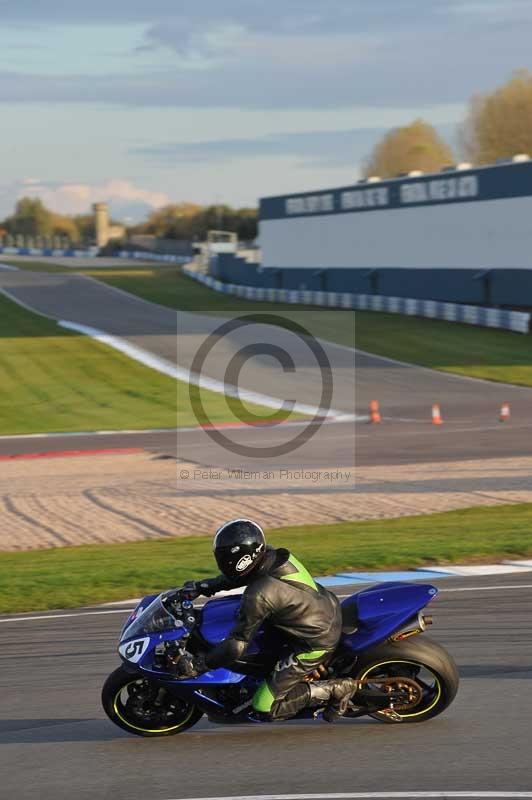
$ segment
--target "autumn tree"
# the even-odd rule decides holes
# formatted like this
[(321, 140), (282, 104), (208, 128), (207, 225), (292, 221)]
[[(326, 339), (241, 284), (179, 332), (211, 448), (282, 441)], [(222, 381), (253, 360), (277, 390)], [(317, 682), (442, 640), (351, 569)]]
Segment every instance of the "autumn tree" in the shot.
[(93, 213), (88, 214), (81, 214), (75, 215), (72, 219), (78, 231), (79, 239), (84, 243), (92, 243), (96, 239), (95, 222), (95, 218)]
[(472, 163), (480, 165), (492, 163), (501, 158), (507, 158), (519, 153), (527, 153), (532, 155), (532, 73), (526, 70), (522, 70), (515, 73), (507, 83), (490, 93), (473, 96), (470, 102), (468, 116), (460, 132), (460, 138), (465, 154)]
[(14, 234), (21, 234), (25, 236), (50, 236), (53, 231), (53, 214), (47, 209), (39, 198), (23, 197), (17, 202), (14, 213), (6, 219), (4, 224), (9, 233)]
[(40, 198), (23, 197), (17, 203), (13, 214), (4, 221), (3, 225), (8, 233), (15, 235), (19, 234), (28, 237), (42, 237), (49, 238), (54, 235), (60, 235), (67, 236), (73, 242), (79, 241), (80, 237), (78, 226), (73, 218), (50, 211), (43, 203)]
[(151, 234), (158, 237), (178, 239), (184, 239), (189, 238), (190, 231), (193, 226), (193, 220), (202, 211), (201, 206), (189, 203), (182, 203), (178, 204), (170, 204), (161, 208), (157, 209), (150, 214), (146, 222), (136, 227), (135, 231), (139, 233)]
[(66, 236), (71, 242), (76, 243), (80, 241), (80, 232), (75, 220), (71, 217), (58, 214), (52, 212), (52, 232), (54, 236), (57, 235)]
[(434, 172), (454, 163), (454, 157), (450, 148), (433, 127), (421, 119), (417, 119), (408, 126), (392, 129), (376, 144), (372, 152), (363, 165), (363, 172), (366, 177), (377, 176), (384, 178), (389, 178), (415, 170), (420, 170), (424, 172)]
[(141, 234), (149, 234), (164, 238), (188, 240), (204, 240), (208, 230), (218, 229), (237, 233), (240, 240), (253, 240), (257, 234), (257, 210), (253, 208), (246, 208), (236, 209), (224, 204), (213, 205), (204, 207), (190, 203), (182, 203), (168, 205), (152, 212), (147, 221), (134, 227), (130, 232)]

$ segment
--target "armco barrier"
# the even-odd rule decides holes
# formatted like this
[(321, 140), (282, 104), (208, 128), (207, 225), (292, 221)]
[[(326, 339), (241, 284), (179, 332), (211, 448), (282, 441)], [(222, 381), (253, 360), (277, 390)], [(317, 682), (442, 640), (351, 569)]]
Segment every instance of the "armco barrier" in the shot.
[(348, 309), (377, 311), (423, 317), (463, 323), (484, 327), (503, 329), (526, 334), (530, 329), (530, 313), (483, 307), (418, 299), (319, 291), (281, 289), (245, 286), (224, 283), (213, 278), (184, 268), (184, 274), (218, 292), (255, 301), (265, 301)]
[(0, 255), (17, 255), (34, 256), (75, 257), (94, 258), (98, 255), (96, 250), (66, 249), (42, 248), (16, 247), (4, 247), (0, 246)]
[[(96, 248), (90, 250), (17, 247), (4, 247), (0, 246), (0, 255), (13, 255), (59, 257), (74, 257), (97, 258), (99, 254)], [(176, 264), (183, 264), (189, 262), (191, 257), (174, 255), (162, 254), (140, 251), (119, 251), (118, 258), (125, 259), (146, 260)]]
[(183, 256), (171, 254), (165, 254), (140, 251), (119, 251), (118, 257), (124, 259), (147, 260), (175, 264), (183, 264), (190, 261), (190, 256)]

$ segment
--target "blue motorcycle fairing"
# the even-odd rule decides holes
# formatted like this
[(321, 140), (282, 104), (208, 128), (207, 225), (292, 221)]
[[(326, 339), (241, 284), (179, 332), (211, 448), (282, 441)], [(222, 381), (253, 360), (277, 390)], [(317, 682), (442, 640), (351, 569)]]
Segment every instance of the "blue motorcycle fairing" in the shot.
[(249, 679), (248, 676), (234, 672), (225, 668), (218, 668), (218, 669), (206, 672), (194, 678), (177, 681), (173, 679), (173, 684), (198, 687), (210, 685), (232, 684), (236, 684)]
[(355, 652), (368, 649), (384, 641), (415, 617), (439, 593), (435, 587), (429, 584), (392, 582), (378, 584), (349, 597), (341, 605), (345, 607), (355, 603), (359, 624), (356, 632), (342, 636), (342, 642)]
[[(175, 684), (177, 680), (172, 675), (154, 666), (155, 649), (161, 642), (178, 641), (187, 631), (183, 628), (143, 636), (136, 636), (131, 639), (127, 639), (120, 644), (119, 652), (123, 660), (127, 663), (133, 664), (144, 672), (151, 674), (162, 680), (168, 679)], [(180, 685), (224, 684), (241, 682), (245, 676), (224, 668), (221, 668), (204, 673), (198, 677), (178, 681)], [(138, 658), (138, 651), (134, 648), (137, 643), (143, 652)], [(131, 654), (128, 658), (128, 647)]]
[[(202, 617), (200, 630), (203, 637), (209, 644), (214, 646), (220, 643), (229, 636), (234, 626), (240, 606), (241, 599), (241, 595), (236, 596), (231, 596), (218, 599), (214, 599), (206, 603), (202, 611)], [(257, 641), (262, 633), (262, 626), (258, 631), (255, 638), (250, 644), (246, 652), (250, 655), (259, 652), (260, 648)]]
[[(342, 606), (347, 607), (354, 604), (358, 621), (357, 631), (342, 636), (342, 643), (356, 653), (381, 643), (414, 619), (417, 614), (436, 596), (438, 590), (429, 584), (393, 583), (378, 584), (355, 594), (344, 600)], [(236, 684), (250, 677), (222, 668), (207, 672), (194, 678), (178, 681), (170, 674), (156, 667), (154, 661), (156, 646), (162, 642), (177, 641), (188, 632), (186, 627), (174, 627), (154, 632), (142, 628), (144, 617), (136, 627), (133, 623), (141, 618), (141, 613), (150, 614), (152, 610), (147, 611), (151, 603), (156, 607), (158, 594), (143, 599), (124, 627), (119, 647), (120, 654), (124, 661), (161, 680), (176, 685), (201, 687), (211, 685)], [(200, 630), (203, 637), (209, 644), (216, 645), (229, 635), (234, 623), (242, 597), (238, 596), (212, 600), (205, 605), (202, 611)], [(247, 651), (251, 653), (260, 650), (260, 629)], [(133, 636), (128, 635), (130, 626)]]
[(223, 640), (228, 637), (235, 623), (239, 609), (241, 600), (241, 595), (214, 599), (206, 603), (202, 611), (201, 633), (204, 639), (211, 645), (217, 645)]

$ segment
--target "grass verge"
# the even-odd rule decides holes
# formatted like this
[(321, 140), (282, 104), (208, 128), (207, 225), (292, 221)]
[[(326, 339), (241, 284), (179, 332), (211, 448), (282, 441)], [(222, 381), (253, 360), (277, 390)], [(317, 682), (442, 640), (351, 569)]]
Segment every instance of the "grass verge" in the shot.
[[(330, 525), (283, 528), (269, 531), (269, 541), (290, 548), (315, 575), (358, 569), (405, 568), (430, 564), (491, 560), (532, 555), (532, 504), (467, 509), (425, 516)], [(85, 546), (39, 551), (0, 554), (0, 612), (18, 612), (45, 609), (74, 607), (85, 604), (123, 599), (179, 585), (186, 579), (204, 577), (215, 573), (210, 537), (190, 537), (125, 544)]]
[(32, 271), (54, 273), (65, 273), (76, 272), (71, 267), (63, 266), (49, 262), (37, 261), (27, 261), (6, 257), (4, 257), (0, 252), (0, 262), (23, 270)]
[[(76, 257), (57, 257), (65, 263), (55, 263), (54, 258), (49, 256), (47, 261), (34, 260), (27, 257), (18, 257), (4, 256), (0, 252), (0, 263), (9, 265), (15, 267), (20, 270), (34, 272), (74, 274), (86, 271), (94, 271), (98, 273), (109, 269), (118, 271), (121, 269), (135, 269), (145, 267), (146, 263), (138, 262), (138, 264), (130, 264), (118, 262), (116, 265), (108, 266), (110, 260), (113, 261), (111, 257), (102, 260), (96, 259), (84, 259), (86, 266), (80, 266), (80, 259)], [(149, 268), (153, 265), (148, 264)]]
[[(190, 403), (187, 385), (169, 378), (130, 359), (113, 349), (82, 336), (58, 327), (55, 322), (27, 311), (0, 294), (0, 434), (21, 434), (88, 430), (166, 428), (193, 426), (198, 424)], [(223, 395), (202, 390), (201, 396), (209, 419), (215, 423), (236, 420)], [(251, 405), (245, 408), (244, 419), (270, 416), (273, 410)]]

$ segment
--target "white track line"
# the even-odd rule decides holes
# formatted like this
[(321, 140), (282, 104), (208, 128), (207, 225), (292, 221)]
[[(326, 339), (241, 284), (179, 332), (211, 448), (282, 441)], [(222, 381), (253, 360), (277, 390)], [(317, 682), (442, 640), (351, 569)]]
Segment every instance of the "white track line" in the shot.
[[(142, 364), (179, 381), (198, 386), (203, 389), (240, 399), (243, 401), (276, 409), (282, 408), (283, 403), (282, 399), (243, 389), (202, 375), (198, 375), (167, 360), (157, 356), (121, 338), (91, 327), (68, 321), (60, 320), (58, 326), (81, 333), (117, 350), (129, 357)], [(294, 403), (293, 412), (313, 416), (320, 416), (348, 421), (357, 421), (357, 417), (332, 409), (323, 409), (300, 403)]]
[(532, 588), (532, 584), (527, 585), (520, 585), (498, 586), (474, 587), (457, 587), (453, 589), (440, 589), (440, 592), (457, 592), (480, 591), (488, 591), (518, 589), (528, 589)]
[[(506, 586), (502, 585), (498, 586), (472, 587), (439, 588), (439, 593), (475, 592), (492, 591), (530, 589), (532, 589), (532, 584), (516, 585), (510, 585)], [(352, 596), (351, 594), (344, 594), (336, 596), (342, 599)], [(427, 580), (437, 580), (436, 576), (431, 577), (427, 575)], [(452, 575), (448, 577), (460, 577), (456, 575)]]
[[(59, 320), (35, 309), (11, 294), (8, 290), (0, 287), (0, 293), (12, 301), (29, 311), (52, 320), (65, 329), (81, 333), (114, 349), (142, 364), (174, 379), (198, 386), (204, 389), (228, 396), (234, 397), (242, 401), (275, 409), (280, 409), (284, 403), (282, 399), (239, 388), (205, 376), (199, 376), (121, 338), (92, 327), (83, 325), (65, 320)], [(292, 408), (293, 412), (313, 417), (319, 416), (340, 421), (361, 421), (366, 418), (331, 409), (323, 409), (296, 402)]]
[(0, 623), (20, 622), (67, 618), (93, 616), (100, 615), (116, 614), (118, 613), (125, 614), (134, 609), (132, 608), (124, 608), (126, 609), (85, 612), (73, 612), (69, 613), (19, 617), (0, 619)]
[[(185, 433), (196, 433), (202, 429), (200, 425), (195, 426), (175, 428), (145, 429), (138, 429), (103, 430), (91, 431), (42, 433), (28, 434), (0, 435), (0, 441), (19, 440), (70, 438), (93, 436), (140, 435), (166, 433), (178, 435)], [(338, 423), (360, 421), (362, 418), (346, 415), (345, 417), (331, 418), (326, 420), (327, 425)], [(299, 427), (308, 425), (310, 421), (306, 420), (294, 420), (283, 423), (283, 429), (287, 427)], [(226, 429), (235, 428), (241, 429), (247, 426), (242, 423), (235, 422), (234, 425), (227, 424), (223, 426)], [(329, 437), (335, 439), (345, 439), (345, 436)]]
[[(182, 430), (188, 430), (190, 429), (167, 428), (162, 428), (158, 429), (141, 429), (137, 430), (133, 429), (88, 431), (72, 432), (65, 432), (26, 434), (6, 435), (0, 435), (0, 441), (7, 440), (46, 439), (50, 439), (68, 437), (73, 438), (77, 437), (96, 436), (128, 435), (135, 434), (141, 435), (145, 434), (172, 433), (176, 434)], [(198, 428), (192, 428), (189, 430), (198, 430)]]
[(406, 800), (410, 798), (438, 798), (444, 799), (465, 798), (485, 799), (492, 798), (532, 798), (532, 792), (520, 791), (513, 792), (509, 791), (415, 791), (403, 792), (365, 792), (343, 793), (311, 793), (263, 795), (230, 796), (178, 799), (182, 800), (384, 800), (389, 797), (393, 800)]
[(13, 302), (22, 307), (26, 310), (32, 313), (50, 320), (57, 323), (57, 319), (49, 315), (35, 309), (24, 302), (13, 296), (4, 288), (0, 287), (0, 294), (4, 295), (7, 299)]
[[(80, 617), (115, 614), (119, 613), (126, 614), (132, 611), (133, 607), (125, 608), (120, 609), (72, 612), (33, 616), (11, 617), (10, 618), (0, 619), (0, 624), (5, 623), (22, 622)], [(475, 587), (467, 587), (445, 588), (439, 589), (439, 593), (468, 592), (501, 591), (528, 589), (532, 589), (532, 584), (519, 585)], [(340, 594), (336, 596), (341, 599), (350, 597), (354, 592), (349, 594)], [(207, 800), (202, 798), (199, 800)]]

